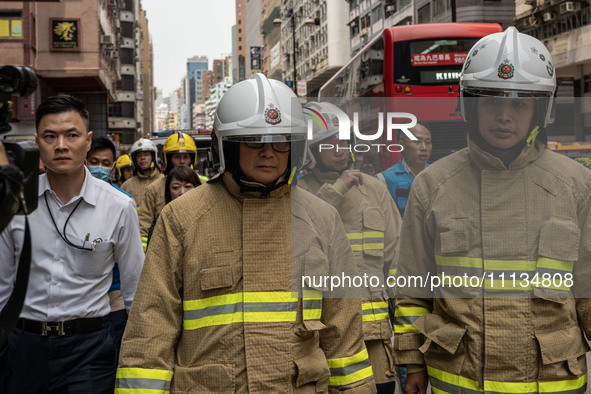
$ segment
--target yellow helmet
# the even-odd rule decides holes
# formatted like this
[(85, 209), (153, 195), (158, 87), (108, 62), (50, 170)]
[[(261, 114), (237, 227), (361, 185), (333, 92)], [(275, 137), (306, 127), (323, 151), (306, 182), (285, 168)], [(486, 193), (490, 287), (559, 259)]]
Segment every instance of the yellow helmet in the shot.
[(122, 174), (121, 170), (124, 168), (129, 167), (133, 167), (133, 166), (130, 155), (128, 154), (122, 154), (117, 160), (115, 166), (115, 177), (116, 177), (115, 181), (120, 181), (122, 178)]
[(191, 157), (191, 169), (195, 166), (197, 162), (197, 148), (195, 143), (192, 137), (185, 133), (178, 132), (169, 136), (165, 142), (163, 149), (164, 157), (164, 162), (166, 171), (168, 171), (170, 166), (172, 166), (171, 160), (170, 160), (173, 153), (189, 153)]

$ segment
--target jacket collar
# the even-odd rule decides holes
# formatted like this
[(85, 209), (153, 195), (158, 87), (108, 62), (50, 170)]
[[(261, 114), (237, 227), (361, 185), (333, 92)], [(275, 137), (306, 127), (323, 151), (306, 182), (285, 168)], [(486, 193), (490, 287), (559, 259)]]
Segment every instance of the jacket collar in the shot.
[(158, 167), (155, 166), (152, 170), (152, 172), (147, 175), (144, 175), (142, 174), (138, 171), (135, 176), (139, 177), (141, 179), (150, 179), (157, 176), (160, 172), (158, 168)]
[[(269, 192), (268, 194), (261, 192), (266, 189), (265, 186), (259, 183), (249, 181), (241, 180), (244, 186), (254, 189), (260, 188), (262, 191), (252, 190), (246, 191), (242, 191), (243, 187), (235, 180), (232, 174), (226, 172), (221, 175), (222, 181), (230, 193), (240, 199), (251, 198), (281, 198), (290, 194), (290, 186), (286, 184), (281, 186), (276, 189)], [(278, 182), (282, 182), (281, 178)]]
[[(85, 177), (81, 188), (78, 195), (70, 200), (66, 205), (78, 200), (79, 196), (87, 203), (95, 207), (97, 198), (96, 193), (94, 182), (97, 181), (104, 182), (104, 181), (95, 179), (90, 173), (87, 167), (84, 166), (85, 173)], [(40, 198), (45, 192), (52, 193), (55, 197), (55, 192), (51, 188), (49, 181), (46, 174), (42, 174), (39, 178), (38, 195)]]
[(516, 158), (510, 163), (506, 165), (498, 158), (480, 148), (472, 139), (469, 135), (468, 137), (468, 147), (470, 156), (477, 166), (482, 170), (513, 170), (520, 169), (525, 167), (539, 158), (545, 149), (542, 143), (536, 140), (535, 143), (529, 146), (525, 146)]

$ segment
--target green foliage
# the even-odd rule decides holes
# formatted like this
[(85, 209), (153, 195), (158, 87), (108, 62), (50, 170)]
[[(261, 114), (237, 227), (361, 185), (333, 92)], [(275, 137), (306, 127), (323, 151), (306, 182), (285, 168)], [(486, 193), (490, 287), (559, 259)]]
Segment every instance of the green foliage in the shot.
[(575, 158), (574, 160), (580, 163), (590, 169), (591, 169), (591, 157), (577, 157), (579, 158)]

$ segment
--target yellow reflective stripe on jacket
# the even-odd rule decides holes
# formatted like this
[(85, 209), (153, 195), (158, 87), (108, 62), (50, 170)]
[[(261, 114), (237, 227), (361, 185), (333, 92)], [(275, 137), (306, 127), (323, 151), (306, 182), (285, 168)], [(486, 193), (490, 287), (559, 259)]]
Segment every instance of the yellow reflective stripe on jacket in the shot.
[(362, 303), (362, 307), (363, 319), (364, 322), (373, 321), (377, 321), (387, 319), (389, 319), (388, 306), (388, 301), (381, 301), (379, 302), (372, 302)]
[(484, 381), (483, 389), (479, 389), (476, 381), (446, 372), (427, 366), (433, 393), (435, 394), (450, 393), (461, 393), (466, 394), (489, 393), (516, 394), (543, 393), (555, 393), (582, 394), (586, 391), (587, 379), (587, 374), (576, 379), (545, 382), (508, 382)]
[(141, 242), (145, 250), (146, 246), (147, 248), (148, 239), (147, 237), (141, 237)]
[[(211, 297), (199, 300), (183, 301), (184, 317), (183, 324), (184, 330), (193, 330), (199, 328), (237, 323), (243, 323), (256, 322), (260, 323), (277, 322), (292, 322), (296, 321), (298, 300), (297, 293), (285, 292), (245, 292)], [(305, 291), (303, 300), (304, 306), (304, 320), (320, 320), (322, 304), (321, 291)]]
[[(565, 261), (541, 257), (536, 261), (520, 260), (484, 260), (480, 258), (440, 256), (435, 255), (438, 272), (438, 276), (441, 280), (442, 286), (455, 287), (483, 287), (488, 290), (512, 290), (525, 291), (530, 290), (534, 287), (545, 288), (557, 290), (569, 291), (570, 287), (565, 284), (565, 274), (572, 274), (574, 263)], [(463, 279), (454, 281), (454, 277), (460, 277)]]
[(395, 334), (412, 333), (420, 333), (412, 325), (417, 319), (425, 314), (430, 313), (429, 310), (423, 307), (397, 307), (395, 311), (394, 324), (394, 330)]
[(341, 386), (351, 384), (362, 380), (372, 376), (373, 374), (372, 368), (369, 359), (367, 349), (365, 349), (353, 356), (333, 359), (328, 359), (327, 361), (331, 374), (329, 381), (329, 386)]
[(317, 290), (304, 290), (302, 295), (303, 303), (303, 320), (320, 320), (321, 316), (322, 308), (322, 292)]
[(348, 233), (347, 235), (350, 242), (351, 247), (353, 251), (376, 250), (384, 250), (384, 232), (378, 231), (367, 231), (369, 232), (353, 233)]
[(115, 394), (158, 394), (169, 393), (171, 381), (173, 376), (173, 372), (165, 370), (137, 368), (118, 368), (116, 375)]
[[(572, 274), (574, 262), (565, 261), (542, 257), (539, 257), (537, 264), (537, 271), (540, 277), (538, 279), (538, 283), (532, 285), (542, 288), (547, 288), (556, 290), (569, 291), (570, 287), (565, 284), (566, 274)], [(544, 280), (547, 278), (551, 280)]]

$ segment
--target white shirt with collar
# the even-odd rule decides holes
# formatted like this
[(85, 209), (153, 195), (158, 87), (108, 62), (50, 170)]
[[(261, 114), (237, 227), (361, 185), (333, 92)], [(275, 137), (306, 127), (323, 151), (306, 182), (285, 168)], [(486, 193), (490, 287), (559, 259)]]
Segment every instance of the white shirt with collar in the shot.
[[(66, 204), (62, 204), (52, 189), (45, 174), (39, 177), (39, 194), (38, 207), (29, 217), (32, 250), (30, 276), (24, 305), (20, 317), (28, 319), (42, 321), (60, 321), (81, 318), (106, 316), (110, 313), (109, 300), (107, 293), (111, 285), (113, 265), (118, 262), (121, 278), (121, 290), (127, 310), (129, 311), (144, 260), (139, 230), (137, 211), (132, 200), (104, 181), (94, 178), (85, 167), (85, 177), (80, 193)], [(24, 238), (24, 216), (15, 216), (0, 236), (0, 309), (5, 305), (12, 291)], [(65, 235), (72, 244), (89, 248), (95, 245), (94, 251), (81, 250), (66, 244), (57, 231), (63, 234), (65, 224), (68, 219)], [(48, 206), (55, 221), (56, 229), (48, 211)]]

